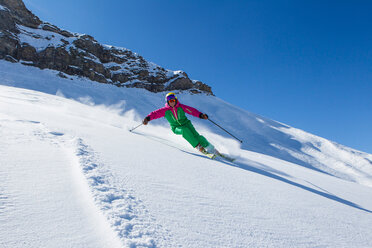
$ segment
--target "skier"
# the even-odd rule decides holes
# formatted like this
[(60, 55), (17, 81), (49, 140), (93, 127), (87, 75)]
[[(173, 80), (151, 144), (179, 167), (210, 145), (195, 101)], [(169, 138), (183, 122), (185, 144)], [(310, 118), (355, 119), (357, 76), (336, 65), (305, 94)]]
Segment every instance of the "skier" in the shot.
[(157, 119), (163, 117), (165, 117), (169, 123), (173, 132), (178, 135), (182, 135), (193, 147), (197, 149), (201, 152), (206, 155), (213, 154), (218, 151), (214, 149), (213, 145), (209, 143), (207, 139), (198, 133), (195, 129), (190, 120), (186, 117), (185, 113), (198, 117), (202, 119), (208, 119), (208, 115), (199, 111), (194, 108), (180, 103), (174, 93), (171, 92), (166, 95), (165, 100), (166, 102), (165, 107), (159, 109), (152, 112), (144, 118), (143, 123), (145, 125), (147, 125), (149, 121)]

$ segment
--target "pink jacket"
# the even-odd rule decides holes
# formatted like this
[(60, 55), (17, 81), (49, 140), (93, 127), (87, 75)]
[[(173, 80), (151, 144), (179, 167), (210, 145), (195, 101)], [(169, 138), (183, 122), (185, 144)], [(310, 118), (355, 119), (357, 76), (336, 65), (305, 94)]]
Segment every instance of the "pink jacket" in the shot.
[(182, 108), (185, 113), (192, 115), (196, 117), (200, 117), (201, 112), (194, 108), (180, 103), (177, 100), (177, 103), (174, 108), (170, 107), (167, 102), (165, 105), (165, 107), (161, 108), (150, 113), (148, 116), (150, 119), (151, 120), (157, 119), (165, 116), (165, 112), (169, 110), (171, 110), (176, 119), (178, 119), (177, 113), (178, 108)]

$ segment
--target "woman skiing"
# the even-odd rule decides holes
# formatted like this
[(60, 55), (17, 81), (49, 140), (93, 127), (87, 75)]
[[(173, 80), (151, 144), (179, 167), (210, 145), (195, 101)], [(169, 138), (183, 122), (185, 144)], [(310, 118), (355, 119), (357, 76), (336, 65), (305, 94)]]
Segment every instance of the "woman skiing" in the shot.
[(174, 93), (170, 91), (165, 98), (166, 102), (165, 107), (159, 109), (152, 112), (144, 118), (143, 123), (145, 125), (147, 125), (149, 121), (163, 117), (165, 117), (169, 123), (173, 132), (178, 135), (182, 135), (193, 147), (197, 149), (204, 154), (214, 154), (215, 150), (213, 146), (208, 142), (206, 138), (199, 134), (195, 129), (190, 120), (186, 117), (185, 113), (198, 117), (202, 119), (208, 119), (208, 115), (200, 112), (196, 109), (186, 105), (180, 103)]

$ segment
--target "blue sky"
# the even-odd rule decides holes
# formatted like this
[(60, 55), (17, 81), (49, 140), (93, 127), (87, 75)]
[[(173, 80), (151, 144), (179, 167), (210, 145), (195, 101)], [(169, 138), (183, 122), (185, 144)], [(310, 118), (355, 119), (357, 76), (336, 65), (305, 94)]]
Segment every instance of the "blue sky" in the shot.
[(149, 60), (169, 69), (186, 71), (191, 79), (198, 79), (211, 86), (217, 96), (231, 103), (254, 113), (276, 120), (362, 151), (372, 153), (372, 17), (372, 1), (259, 1), (183, 0), (112, 0), (108, 1), (88, 0), (71, 1), (25, 0), (25, 5), (42, 19), (70, 31), (89, 34), (95, 37), (99, 42), (128, 48)]

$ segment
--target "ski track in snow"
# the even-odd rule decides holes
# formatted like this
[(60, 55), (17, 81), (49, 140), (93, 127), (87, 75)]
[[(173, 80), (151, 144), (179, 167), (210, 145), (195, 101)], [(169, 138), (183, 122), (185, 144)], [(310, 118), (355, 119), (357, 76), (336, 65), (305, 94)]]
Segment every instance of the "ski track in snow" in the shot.
[[(59, 146), (66, 149), (77, 161), (77, 165), (86, 180), (95, 204), (105, 216), (111, 227), (117, 234), (123, 244), (124, 247), (157, 247), (157, 242), (166, 241), (166, 245), (170, 244), (169, 231), (161, 233), (162, 227), (155, 224), (156, 223), (140, 200), (135, 197), (130, 191), (124, 189), (124, 185), (115, 181), (114, 177), (101, 161), (99, 161), (98, 156), (91, 147), (84, 143), (83, 139), (69, 136), (62, 132), (56, 131), (50, 131), (44, 124), (37, 121), (27, 120), (14, 120), (14, 121), (38, 126), (32, 131), (32, 135), (55, 146)], [(11, 206), (6, 195), (1, 192), (7, 192), (0, 188), (0, 214), (6, 208)], [(6, 175), (0, 175), (1, 180)]]
[[(50, 132), (43, 123), (31, 120), (14, 118), (5, 114), (0, 114), (0, 136), (2, 140), (0, 144), (0, 247), (4, 248), (29, 247), (99, 247), (111, 248), (122, 247), (119, 240), (101, 215), (97, 216), (89, 203), (85, 202), (81, 205), (86, 198), (81, 201), (75, 196), (80, 196), (81, 188), (76, 188), (70, 169), (73, 165), (65, 154), (63, 147), (65, 141), (56, 137), (64, 136), (64, 133)], [(74, 226), (78, 229), (82, 233), (77, 233)], [(9, 156), (14, 156), (13, 160), (9, 160)], [(44, 162), (49, 159), (49, 163)]]
[(131, 192), (123, 189), (123, 186), (119, 185), (111, 173), (106, 169), (104, 164), (100, 162), (92, 148), (85, 144), (81, 138), (77, 138), (73, 141), (75, 149), (75, 156), (77, 157), (79, 165), (89, 185), (94, 200), (106, 217), (112, 227), (118, 234), (120, 238), (127, 247), (156, 247), (156, 241), (154, 235), (158, 239), (162, 238), (167, 239), (165, 234), (160, 234), (161, 227), (155, 225), (156, 221), (152, 218), (140, 200), (133, 196)]

